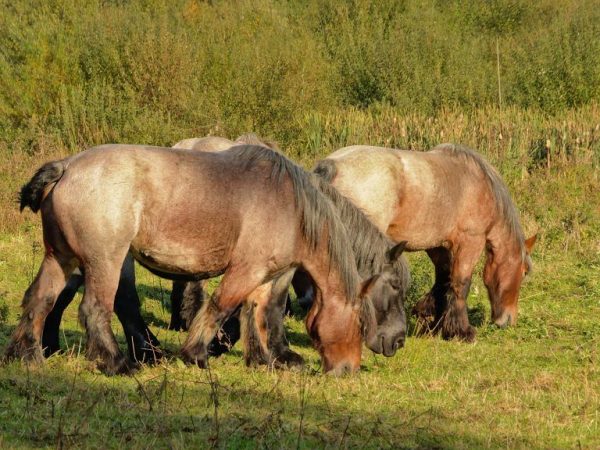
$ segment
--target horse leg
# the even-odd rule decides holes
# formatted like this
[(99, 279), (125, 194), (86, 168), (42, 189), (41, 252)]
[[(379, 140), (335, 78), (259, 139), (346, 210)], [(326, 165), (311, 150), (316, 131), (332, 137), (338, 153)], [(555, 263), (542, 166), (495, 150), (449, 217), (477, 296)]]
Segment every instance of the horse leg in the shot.
[(460, 246), (453, 254), (452, 263), (452, 270), (450, 276), (450, 285), (446, 297), (446, 309), (441, 318), (441, 331), (443, 339), (451, 339), (456, 337), (467, 342), (472, 342), (475, 337), (475, 328), (469, 324), (467, 309), (467, 299), (470, 287), (473, 269), (484, 246), (484, 242), (470, 242)]
[(114, 310), (118, 318), (122, 325), (128, 347), (129, 356), (132, 361), (136, 361), (152, 363), (156, 360), (161, 358), (162, 354), (159, 349), (160, 342), (151, 331), (146, 324), (140, 313), (141, 303), (136, 289), (135, 270), (133, 256), (128, 252), (121, 270), (119, 282), (114, 304)]
[[(269, 357), (266, 342), (266, 331), (260, 332), (257, 328), (259, 320), (256, 317), (256, 304), (250, 297), (243, 305), (241, 309), (240, 316), (243, 350), (245, 365), (249, 366), (269, 365)], [(261, 285), (257, 290), (262, 288)], [(260, 324), (264, 324), (263, 320)], [(255, 294), (253, 293), (251, 297)]]
[(208, 355), (217, 357), (231, 350), (231, 349), (240, 338), (240, 308), (237, 308), (224, 322), (209, 345), (208, 348)]
[(83, 285), (84, 279), (83, 275), (77, 270), (69, 278), (65, 287), (57, 298), (53, 308), (47, 316), (45, 321), (42, 339), (42, 347), (46, 358), (60, 350), (59, 335), (60, 325), (64, 311), (73, 300), (79, 288)]
[(186, 340), (181, 351), (184, 362), (194, 363), (203, 368), (207, 366), (209, 345), (220, 328), (222, 323), (236, 311), (242, 303), (261, 282), (265, 274), (256, 271), (238, 270), (234, 264), (226, 271), (220, 284), (209, 300), (204, 302), (201, 309), (196, 315), (193, 320)]
[(182, 318), (181, 313), (184, 291), (188, 283), (183, 281), (173, 281), (172, 285), (172, 289), (170, 298), (171, 308), (171, 318), (170, 323), (168, 329), (177, 331), (184, 330), (188, 330)]
[(311, 308), (315, 295), (313, 281), (306, 271), (298, 269), (295, 273), (292, 279), (292, 285), (296, 294), (300, 307), (306, 311)]
[(289, 286), (294, 275), (293, 270), (273, 281), (271, 294), (266, 303), (262, 303), (256, 306), (265, 310), (262, 316), (266, 322), (265, 326), (268, 332), (267, 347), (270, 354), (273, 366), (278, 367), (301, 367), (305, 364), (303, 358), (297, 353), (291, 350), (285, 335), (284, 323), (284, 319)]
[(110, 325), (114, 304), (115, 295), (118, 288), (121, 264), (114, 261), (105, 261), (104, 265), (94, 264), (85, 265), (85, 290), (84, 297), (79, 309), (79, 320), (86, 330), (87, 336), (87, 355), (89, 359), (99, 361), (98, 368), (107, 375), (129, 372), (128, 362), (120, 350)]
[(45, 320), (52, 309), (57, 298), (65, 286), (68, 277), (76, 265), (75, 260), (69, 259), (61, 259), (55, 254), (47, 252), (35, 279), (25, 293), (22, 304), (23, 311), (20, 321), (13, 333), (6, 351), (6, 358), (20, 358), (40, 364), (44, 358), (41, 343)]
[(450, 285), (450, 274), (452, 266), (452, 257), (450, 251), (443, 247), (438, 247), (426, 251), (435, 268), (435, 281), (432, 289), (418, 301), (413, 308), (412, 313), (417, 319), (417, 329), (420, 333), (435, 332), (442, 316), (446, 309), (446, 294)]
[(248, 347), (245, 356), (247, 366), (254, 362), (265, 363), (277, 368), (304, 366), (304, 360), (300, 355), (290, 349), (286, 338), (283, 324), (288, 296), (288, 288), (295, 271), (290, 271), (273, 281), (256, 289), (247, 300), (254, 305), (254, 324), (249, 324), (248, 329), (257, 331), (258, 338), (247, 336), (248, 342), (259, 344), (253, 348)]
[(185, 331), (189, 330), (189, 328), (195, 316), (202, 306), (205, 299), (205, 287), (206, 283), (205, 279), (200, 281), (190, 282), (186, 282), (182, 294), (180, 313), (182, 325), (181, 328)]

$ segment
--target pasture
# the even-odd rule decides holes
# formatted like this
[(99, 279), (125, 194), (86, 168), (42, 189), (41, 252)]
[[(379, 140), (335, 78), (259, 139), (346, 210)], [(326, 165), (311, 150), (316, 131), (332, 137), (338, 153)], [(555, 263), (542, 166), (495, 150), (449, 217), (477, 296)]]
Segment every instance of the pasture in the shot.
[[(534, 272), (521, 288), (518, 325), (502, 330), (490, 323), (490, 307), (478, 264), (468, 300), (470, 320), (478, 334), (473, 344), (415, 335), (412, 317), (406, 346), (390, 359), (364, 349), (360, 374), (338, 378), (322, 374), (298, 307), (285, 323), (290, 343), (309, 362), (303, 372), (245, 368), (239, 343), (225, 356), (210, 359), (209, 371), (185, 366), (177, 355), (186, 333), (168, 331), (170, 283), (138, 267), (137, 272), (143, 315), (167, 352), (165, 361), (129, 376), (105, 377), (84, 358), (85, 335), (77, 320), (78, 297), (65, 314), (61, 344), (64, 351), (37, 368), (14, 362), (0, 365), (0, 448), (207, 448), (599, 448), (600, 442), (600, 87), (599, 9), (594, 2), (541, 1), (532, 6), (517, 1), (473, 2), (471, 10), (459, 2), (348, 2), (271, 2), (133, 1), (129, 3), (57, 1), (10, 3), (0, 18), (0, 353), (4, 351), (20, 314), (19, 304), (43, 257), (40, 216), (18, 212), (16, 193), (42, 162), (72, 154), (92, 145), (111, 141), (169, 145), (183, 138), (212, 134), (234, 137), (250, 130), (277, 141), (284, 153), (307, 168), (336, 149), (356, 142), (424, 151), (442, 142), (464, 143), (482, 153), (501, 173), (519, 210), (525, 234), (539, 233), (533, 256)], [(413, 281), (406, 307), (407, 313), (433, 283), (433, 268), (423, 253), (409, 254)], [(122, 349), (126, 347), (119, 323), (112, 324)], [(502, 57), (499, 93), (497, 55)]]

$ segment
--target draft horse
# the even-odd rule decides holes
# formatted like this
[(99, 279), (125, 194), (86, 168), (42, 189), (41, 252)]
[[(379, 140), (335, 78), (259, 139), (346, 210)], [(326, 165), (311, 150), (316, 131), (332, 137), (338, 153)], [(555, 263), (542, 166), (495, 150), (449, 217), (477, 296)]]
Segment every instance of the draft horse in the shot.
[(458, 338), (470, 342), (475, 338), (475, 330), (469, 323), (467, 312), (467, 299), (474, 267), (482, 251), (487, 252), (483, 279), (489, 295), (493, 323), (502, 327), (516, 324), (519, 292), (523, 280), (532, 267), (530, 254), (537, 236), (525, 239), (520, 223), (518, 213), (505, 184), (496, 170), (481, 156), (471, 149), (452, 144), (442, 144), (426, 152), (400, 150), (368, 146), (353, 146), (340, 149), (317, 164), (315, 171), (366, 213), (376, 226), (396, 242), (407, 241), (407, 251), (425, 250), (435, 266), (435, 285), (416, 305), (414, 312), (434, 330), (440, 331), (444, 339)]
[(110, 326), (111, 316), (121, 268), (128, 252), (145, 267), (165, 278), (198, 280), (224, 274), (221, 284), (195, 317), (181, 352), (184, 361), (206, 367), (207, 347), (220, 325), (255, 289), (295, 267), (302, 266), (315, 282), (317, 294), (305, 325), (322, 359), (324, 371), (338, 374), (359, 369), (362, 339), (369, 341), (373, 333), (375, 318), (368, 290), (362, 290), (346, 232), (330, 201), (315, 188), (306, 172), (282, 155), (260, 146), (241, 146), (219, 153), (192, 152), (167, 148), (129, 145), (107, 145), (93, 148), (69, 158), (43, 165), (21, 192), (21, 208), (28, 206), (34, 211), (41, 210), (45, 255), (37, 276), (24, 295), (23, 313), (6, 350), (7, 357), (43, 361), (41, 342), (45, 319), (74, 269), (82, 266), (85, 279), (85, 291), (79, 315), (87, 334), (87, 355), (100, 361), (99, 366), (107, 375), (127, 370), (127, 360), (121, 353)]
[[(128, 254), (121, 270), (121, 275), (114, 305), (114, 310), (123, 327), (130, 360), (150, 363), (162, 356), (158, 340), (145, 323), (140, 313), (140, 302), (135, 286), (135, 270), (132, 256)], [(204, 280), (191, 282), (174, 280), (170, 298), (172, 311), (169, 329), (187, 331), (196, 313), (200, 308), (204, 299)], [(65, 287), (58, 297), (52, 310), (48, 315), (45, 322), (42, 340), (42, 346), (47, 357), (60, 350), (59, 329), (64, 311), (72, 301), (77, 291), (84, 283), (84, 276), (80, 270), (76, 269), (67, 282)], [(241, 144), (261, 145), (274, 149), (278, 148), (274, 142), (263, 140), (253, 133), (247, 133), (232, 141), (223, 137), (211, 136), (182, 140), (175, 144), (173, 148), (210, 152), (222, 151)], [(208, 347), (209, 355), (217, 356), (229, 350), (239, 337), (240, 329), (238, 315), (234, 314), (223, 324), (223, 328)]]

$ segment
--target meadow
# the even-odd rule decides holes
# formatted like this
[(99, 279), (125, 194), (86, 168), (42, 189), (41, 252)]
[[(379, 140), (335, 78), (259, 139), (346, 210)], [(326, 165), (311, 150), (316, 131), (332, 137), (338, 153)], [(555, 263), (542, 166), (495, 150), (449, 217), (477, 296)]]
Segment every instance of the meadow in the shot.
[[(119, 1), (0, 1), (0, 352), (4, 349), (20, 314), (19, 303), (43, 255), (39, 216), (17, 211), (16, 192), (42, 162), (72, 154), (99, 143), (114, 142), (169, 145), (183, 138), (211, 134), (233, 138), (249, 130), (277, 141), (283, 152), (308, 168), (335, 149), (355, 142), (424, 151), (441, 142), (459, 142), (478, 150), (501, 172), (520, 212), (526, 236), (538, 232), (533, 273), (521, 289), (519, 321), (515, 328), (499, 329), (490, 323), (490, 306), (477, 268), (469, 299), (469, 315), (478, 332), (473, 345), (410, 333), (406, 346), (390, 359), (364, 351), (360, 374), (339, 378), (322, 375), (298, 309), (285, 321), (292, 348), (307, 358), (307, 370), (296, 372), (245, 368), (239, 344), (230, 354), (210, 361), (210, 371), (185, 366), (176, 356), (185, 334), (168, 331), (170, 283), (138, 268), (138, 285), (144, 316), (168, 353), (165, 361), (129, 376), (105, 377), (84, 358), (85, 335), (77, 320), (77, 302), (66, 311), (61, 353), (37, 368), (14, 362), (0, 366), (0, 448), (55, 448), (204, 448), (598, 448), (600, 444), (600, 6), (597, 1), (416, 1), (169, 1), (147, 0)], [(413, 279), (407, 311), (433, 283), (432, 266), (422, 253), (409, 254)], [(124, 349), (123, 333), (115, 319), (113, 327)]]

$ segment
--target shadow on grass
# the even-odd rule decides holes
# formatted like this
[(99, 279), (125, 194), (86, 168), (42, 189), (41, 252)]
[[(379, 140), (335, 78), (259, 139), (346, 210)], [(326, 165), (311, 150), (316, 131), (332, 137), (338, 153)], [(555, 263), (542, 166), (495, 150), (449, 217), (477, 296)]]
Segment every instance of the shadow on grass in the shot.
[[(174, 371), (155, 369), (149, 377), (140, 372), (134, 377), (114, 377), (110, 379), (93, 373), (78, 359), (57, 360), (44, 367), (30, 369), (18, 363), (11, 363), (0, 372), (0, 406), (6, 413), (0, 423), (0, 443), (14, 447), (33, 446), (126, 448), (153, 447), (185, 448), (190, 447), (239, 448), (340, 447), (375, 448), (468, 448), (499, 447), (505, 445), (504, 441), (487, 438), (483, 440), (464, 432), (448, 432), (456, 418), (428, 405), (409, 404), (391, 413), (383, 403), (380, 410), (357, 403), (351, 393), (349, 399), (342, 391), (337, 397), (325, 398), (314, 393), (315, 389), (327, 389), (336, 385), (335, 381), (322, 375), (301, 374), (282, 377), (261, 372), (253, 374), (245, 371), (228, 373), (223, 364), (210, 372), (189, 368)], [(277, 387), (282, 379), (286, 385)], [(352, 379), (346, 381), (352, 388)]]

